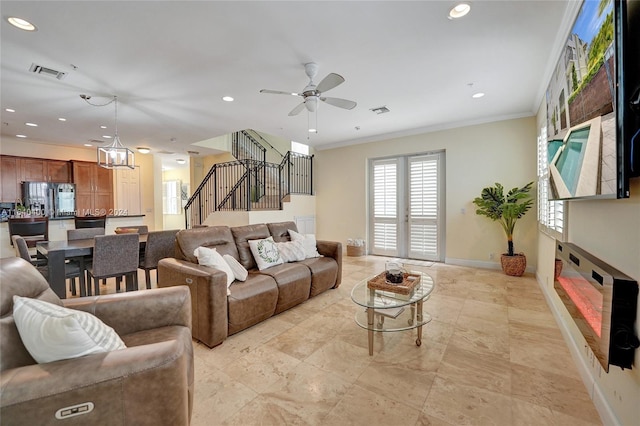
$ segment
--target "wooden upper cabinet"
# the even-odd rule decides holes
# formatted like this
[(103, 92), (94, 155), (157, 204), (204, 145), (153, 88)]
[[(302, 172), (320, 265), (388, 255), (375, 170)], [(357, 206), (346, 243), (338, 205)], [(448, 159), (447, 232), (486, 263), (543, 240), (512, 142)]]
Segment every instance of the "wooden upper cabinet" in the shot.
[(69, 183), (71, 182), (71, 170), (69, 161), (40, 159), (34, 158), (19, 158), (21, 173), (21, 181), (32, 182), (46, 182)]
[(0, 156), (0, 201), (13, 203), (19, 198), (21, 198), (20, 180), (20, 170), (17, 157), (5, 156)]
[(79, 216), (93, 215), (112, 214), (113, 208), (113, 174), (112, 170), (103, 168), (94, 163), (87, 162), (73, 161), (73, 180), (76, 185), (76, 208)]

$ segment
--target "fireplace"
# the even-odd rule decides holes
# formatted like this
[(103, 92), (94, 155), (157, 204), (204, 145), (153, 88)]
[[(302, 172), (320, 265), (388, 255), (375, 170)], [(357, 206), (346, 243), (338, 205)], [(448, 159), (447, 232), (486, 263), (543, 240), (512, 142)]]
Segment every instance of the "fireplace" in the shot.
[(638, 293), (638, 284), (634, 280), (571, 243), (556, 242), (556, 259), (561, 260), (561, 265), (556, 265), (554, 288), (591, 349), (605, 371), (609, 372), (609, 365), (615, 365), (624, 368), (632, 368), (635, 348), (640, 346), (634, 330)]

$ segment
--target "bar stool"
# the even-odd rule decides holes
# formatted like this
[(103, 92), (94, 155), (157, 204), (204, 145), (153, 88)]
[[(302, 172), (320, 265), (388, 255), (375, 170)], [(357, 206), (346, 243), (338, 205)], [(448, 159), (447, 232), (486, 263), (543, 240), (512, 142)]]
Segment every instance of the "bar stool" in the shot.
[(8, 218), (8, 226), (10, 238), (14, 235), (18, 235), (24, 238), (28, 247), (35, 247), (38, 241), (48, 241), (48, 217), (28, 217), (24, 218)]
[(79, 216), (74, 217), (75, 227), (76, 229), (89, 228), (105, 228), (106, 224), (106, 215), (101, 216), (95, 216), (77, 217)]
[(174, 256), (175, 252), (175, 241), (178, 230), (166, 230), (164, 231), (153, 231), (148, 233), (143, 257), (140, 258), (139, 268), (145, 271), (146, 288), (151, 289), (150, 271), (156, 269), (158, 265), (158, 261), (161, 259)]
[[(119, 291), (122, 276), (130, 277), (135, 288), (137, 288), (137, 278), (139, 243), (139, 235), (136, 233), (128, 234), (100, 235), (95, 237), (92, 262), (87, 268), (87, 275), (89, 279), (93, 278), (95, 296), (100, 294), (98, 280), (114, 277), (116, 278), (116, 290)], [(87, 287), (89, 293), (90, 289), (90, 283)]]

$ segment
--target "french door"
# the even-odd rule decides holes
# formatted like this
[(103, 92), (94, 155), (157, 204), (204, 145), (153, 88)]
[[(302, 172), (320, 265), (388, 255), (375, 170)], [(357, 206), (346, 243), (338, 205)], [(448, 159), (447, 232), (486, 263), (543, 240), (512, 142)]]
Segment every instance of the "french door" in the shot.
[(370, 252), (379, 255), (436, 261), (444, 261), (444, 151), (424, 154), (377, 159), (370, 160), (369, 234)]

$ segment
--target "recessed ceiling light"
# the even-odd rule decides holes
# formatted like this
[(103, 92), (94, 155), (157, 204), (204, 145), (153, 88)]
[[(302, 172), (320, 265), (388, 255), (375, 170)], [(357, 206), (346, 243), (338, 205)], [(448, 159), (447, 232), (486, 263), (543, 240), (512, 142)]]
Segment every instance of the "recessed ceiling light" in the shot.
[(57, 119), (62, 122), (66, 122), (67, 121), (66, 118), (61, 117)]
[(309, 131), (307, 132), (312, 133), (317, 133), (317, 129), (311, 128), (307, 130)]
[(31, 127), (37, 127), (39, 126), (35, 123), (26, 122), (25, 125)]
[(150, 149), (145, 147), (137, 147), (137, 151), (143, 154), (148, 154), (150, 151)]
[(27, 138), (27, 136), (25, 135), (19, 134), (17, 135), (16, 136), (16, 137), (21, 138)]
[(11, 112), (11, 113), (15, 112), (15, 110), (10, 108), (6, 108), (5, 111), (7, 112)]
[(31, 23), (30, 22), (20, 18), (16, 17), (8, 17), (7, 20), (10, 24), (20, 29), (27, 31), (35, 31), (37, 30), (36, 26)]
[(470, 9), (471, 8), (469, 4), (465, 3), (460, 3), (450, 10), (448, 17), (450, 19), (457, 19), (462, 17), (469, 13)]
[(175, 161), (179, 164), (185, 164), (186, 162), (186, 160), (182, 159), (178, 159)]
[(109, 135), (103, 135), (102, 137), (106, 139), (110, 139), (113, 137)]
[(223, 95), (222, 100), (228, 102), (233, 102), (234, 100), (234, 98), (230, 96), (224, 96)]
[(87, 147), (91, 147), (94, 145), (87, 143), (85, 143), (84, 146)]
[(101, 125), (100, 128), (102, 129), (106, 129), (107, 127), (108, 126)]
[(479, 99), (477, 98), (481, 98), (485, 96), (485, 93), (481, 92), (477, 92), (472, 95), (472, 98)]

